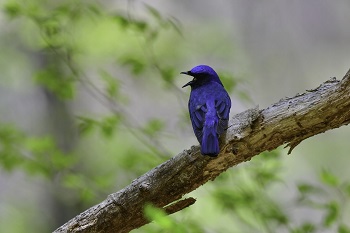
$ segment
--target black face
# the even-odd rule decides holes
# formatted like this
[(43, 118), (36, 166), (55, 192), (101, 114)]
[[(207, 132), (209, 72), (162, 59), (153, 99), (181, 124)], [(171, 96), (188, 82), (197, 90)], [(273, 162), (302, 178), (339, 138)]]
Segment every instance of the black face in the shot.
[(190, 86), (193, 88), (195, 88), (203, 85), (209, 82), (215, 82), (221, 85), (222, 85), (221, 81), (220, 81), (219, 77), (215, 71), (209, 66), (205, 65), (199, 65), (189, 70), (191, 71), (181, 72), (181, 74), (185, 74), (191, 76), (193, 76), (193, 80), (192, 80), (183, 86), (183, 87)]

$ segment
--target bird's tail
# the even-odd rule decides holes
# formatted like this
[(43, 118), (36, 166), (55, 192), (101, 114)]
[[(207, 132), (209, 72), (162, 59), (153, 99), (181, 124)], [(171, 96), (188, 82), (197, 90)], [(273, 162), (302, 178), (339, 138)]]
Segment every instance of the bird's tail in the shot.
[(219, 153), (219, 143), (218, 136), (216, 128), (217, 128), (216, 125), (218, 125), (214, 123), (214, 124), (207, 125), (205, 124), (203, 128), (203, 136), (201, 146), (201, 152), (203, 155), (207, 155), (212, 157), (216, 157)]

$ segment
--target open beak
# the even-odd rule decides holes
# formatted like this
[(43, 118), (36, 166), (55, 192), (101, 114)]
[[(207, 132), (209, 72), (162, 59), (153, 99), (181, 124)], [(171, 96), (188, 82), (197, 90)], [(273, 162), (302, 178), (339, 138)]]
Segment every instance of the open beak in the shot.
[(187, 83), (183, 86), (181, 87), (183, 88), (192, 84), (194, 82), (192, 81), (191, 81)]
[[(189, 71), (183, 71), (185, 72), (181, 72), (180, 74), (184, 74), (187, 75), (192, 76), (191, 72)], [(191, 81), (185, 84), (182, 88), (183, 88), (192, 84), (193, 82), (193, 80), (191, 80)]]

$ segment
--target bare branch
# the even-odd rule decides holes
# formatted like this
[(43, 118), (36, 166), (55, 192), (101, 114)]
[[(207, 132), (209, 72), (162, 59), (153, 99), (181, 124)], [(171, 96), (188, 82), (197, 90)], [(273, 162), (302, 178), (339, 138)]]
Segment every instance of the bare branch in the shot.
[(350, 69), (341, 81), (333, 78), (322, 84), (317, 88), (291, 98), (285, 98), (265, 109), (259, 111), (257, 107), (236, 115), (231, 119), (226, 138), (222, 139), (220, 155), (216, 158), (205, 157), (200, 154), (199, 146), (193, 146), (155, 168), (133, 181), (130, 185), (119, 191), (108, 196), (106, 200), (80, 214), (56, 230), (55, 233), (64, 232), (128, 232), (147, 223), (143, 215), (143, 208), (146, 203), (151, 203), (157, 207), (165, 209), (169, 214), (180, 210), (194, 203), (194, 198), (180, 199), (186, 194), (192, 191), (210, 180), (214, 180), (218, 175), (233, 166), (248, 160), (264, 151), (271, 150), (285, 144), (290, 148), (289, 153), (303, 140), (318, 134), (350, 123)]

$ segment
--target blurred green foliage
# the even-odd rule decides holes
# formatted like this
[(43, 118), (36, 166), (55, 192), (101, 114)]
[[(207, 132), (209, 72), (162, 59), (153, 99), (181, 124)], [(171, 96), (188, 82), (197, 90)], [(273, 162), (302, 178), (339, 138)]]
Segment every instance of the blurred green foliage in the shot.
[(164, 211), (155, 207), (150, 204), (146, 204), (144, 210), (145, 216), (151, 221), (155, 221), (156, 225), (159, 227), (159, 231), (162, 232), (167, 232), (182, 233), (186, 232), (186, 227), (183, 225), (178, 224), (177, 222), (172, 219), (168, 217)]
[[(68, 209), (68, 214), (62, 213), (66, 219), (95, 204), (111, 193), (127, 185), (132, 180), (168, 158), (170, 154), (160, 145), (167, 125), (165, 119), (157, 118), (141, 119), (129, 113), (128, 104), (133, 94), (123, 91), (126, 81), (124, 77), (129, 77), (141, 86), (161, 83), (161, 88), (176, 94), (179, 90), (175, 82), (179, 64), (186, 64), (182, 49), (173, 49), (173, 43), (179, 43), (184, 36), (180, 22), (171, 16), (166, 16), (150, 5), (143, 4), (144, 17), (135, 17), (131, 10), (123, 11), (115, 10), (91, 0), (59, 1), (37, 0), (30, 1), (8, 0), (1, 6), (9, 22), (15, 22), (12, 26), (18, 41), (26, 51), (40, 57), (42, 61), (31, 64), (32, 70), (27, 71), (36, 87), (44, 89), (52, 99), (66, 107), (78, 100), (82, 89), (86, 90), (99, 104), (107, 109), (107, 114), (75, 113), (74, 128), (77, 132), (78, 142), (68, 149), (61, 145), (56, 136), (49, 133), (39, 136), (25, 131), (18, 125), (0, 121), (0, 167), (7, 172), (20, 171), (34, 179), (43, 178), (47, 181), (46, 186), (52, 189), (50, 193), (57, 202)], [(156, 222), (134, 231), (141, 232), (290, 232), (296, 233), (328, 231), (343, 233), (350, 232), (348, 223), (344, 217), (350, 198), (350, 183), (341, 180), (329, 170), (322, 170), (318, 181), (300, 183), (294, 188), (299, 197), (290, 204), (280, 203), (287, 200), (272, 195), (270, 191), (282, 184), (281, 173), (280, 150), (270, 153), (264, 153), (247, 164), (235, 168), (223, 174), (213, 182), (205, 185), (206, 191), (201, 189), (193, 194), (208, 202), (195, 204), (198, 214), (193, 206), (172, 216), (167, 216), (160, 210), (150, 205), (145, 206), (145, 217)], [(32, 221), (22, 221), (25, 227), (16, 225), (16, 221), (10, 217), (5, 218), (6, 226), (1, 223), (1, 232), (26, 232), (29, 228), (36, 232), (48, 232), (63, 222), (55, 222), (54, 208), (48, 220), (32, 225)], [(236, 90), (241, 79), (222, 70), (219, 74), (227, 89), (242, 99), (249, 99), (245, 91)], [(309, 220), (295, 221), (290, 209), (307, 208), (316, 211), (323, 216), (320, 221)], [(22, 218), (43, 215), (40, 209), (31, 209)], [(56, 124), (58, 130), (63, 126)], [(59, 193), (53, 196), (51, 192)]]
[(20, 168), (29, 173), (30, 174), (42, 174), (44, 177), (53, 178), (54, 174), (61, 170), (67, 169), (76, 163), (76, 158), (71, 155), (63, 153), (57, 146), (55, 142), (49, 137), (29, 137), (15, 128), (8, 125), (0, 125), (0, 165), (5, 169), (9, 171)]
[[(297, 185), (298, 192), (294, 200), (276, 196), (270, 191), (284, 183), (279, 178), (283, 170), (280, 154), (280, 149), (270, 153), (265, 152), (254, 158), (247, 164), (242, 165), (229, 172), (224, 173), (217, 178), (213, 184), (206, 184), (209, 198), (205, 197), (200, 193), (198, 198), (206, 198), (215, 203), (209, 207), (211, 213), (220, 214), (216, 218), (217, 224), (210, 226), (208, 219), (214, 216), (210, 213), (201, 211), (197, 214), (193, 214), (190, 209), (184, 210), (172, 216), (167, 216), (160, 210), (148, 205), (145, 210), (145, 215), (154, 222), (140, 230), (135, 230), (135, 232), (177, 232), (192, 232), (192, 228), (182, 229), (190, 223), (196, 226), (194, 232), (280, 232), (299, 233), (322, 232), (349, 232), (350, 228), (346, 216), (349, 206), (350, 197), (347, 182), (339, 182), (336, 186), (333, 181), (339, 179), (329, 171), (320, 171), (320, 180), (309, 183), (303, 182)], [(296, 220), (294, 214), (299, 211), (317, 212), (319, 216)], [(173, 231), (168, 231), (171, 225)]]
[(55, 93), (59, 98), (64, 99), (72, 99), (74, 96), (74, 90), (75, 92), (74, 83), (74, 79), (70, 77), (65, 77), (63, 73), (59, 73), (59, 68), (53, 67), (48, 67), (48, 68), (38, 71), (34, 78), (35, 80), (38, 84), (43, 86), (53, 93)]

